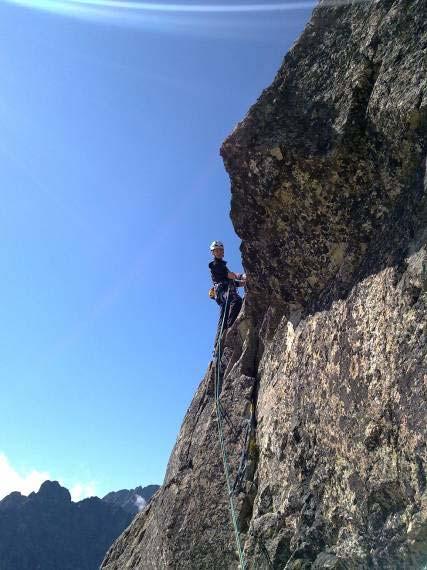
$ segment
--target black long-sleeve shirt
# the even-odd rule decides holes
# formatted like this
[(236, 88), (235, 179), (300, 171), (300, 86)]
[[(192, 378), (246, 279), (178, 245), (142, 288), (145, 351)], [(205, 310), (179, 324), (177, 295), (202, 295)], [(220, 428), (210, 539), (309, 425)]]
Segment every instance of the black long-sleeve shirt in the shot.
[(229, 282), (228, 275), (229, 271), (226, 264), (227, 262), (221, 259), (216, 258), (208, 264), (211, 271), (212, 280), (214, 284), (225, 282)]

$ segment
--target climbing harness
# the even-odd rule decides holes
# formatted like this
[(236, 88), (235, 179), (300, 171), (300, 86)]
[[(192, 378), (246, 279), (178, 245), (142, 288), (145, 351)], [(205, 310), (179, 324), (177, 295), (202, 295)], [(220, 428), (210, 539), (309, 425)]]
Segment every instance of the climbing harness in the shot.
[[(219, 283), (215, 283), (209, 290), (208, 295), (211, 300), (215, 300), (219, 303), (220, 294), (220, 290), (224, 285), (223, 281)], [(231, 282), (229, 281), (227, 286), (229, 289), (230, 285), (235, 288), (238, 287), (246, 287), (246, 274), (239, 274), (238, 273), (239, 277)]]
[(240, 539), (238, 524), (233, 498), (233, 493), (226, 449), (223, 430), (223, 420), (224, 418), (220, 401), (221, 375), (220, 365), (221, 357), (221, 341), (229, 298), (229, 286), (226, 293), (226, 302), (220, 330), (217, 342), (217, 362), (215, 378), (215, 400), (217, 416), (217, 420), (219, 439), (221, 450), (225, 477), (227, 486), (231, 516), (240, 563), (241, 570), (246, 570), (247, 567)]
[[(220, 283), (216, 283), (208, 290), (208, 295), (211, 300), (215, 300), (217, 303), (221, 305), (221, 298), (222, 290), (224, 286), (224, 282), (218, 282)], [(227, 284), (227, 292), (228, 294), (228, 289), (231, 283)]]

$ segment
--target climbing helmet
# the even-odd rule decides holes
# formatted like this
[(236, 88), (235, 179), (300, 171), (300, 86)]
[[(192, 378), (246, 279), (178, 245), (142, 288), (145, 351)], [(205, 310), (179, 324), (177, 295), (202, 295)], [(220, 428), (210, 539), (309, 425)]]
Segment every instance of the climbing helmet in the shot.
[(213, 252), (215, 248), (220, 248), (224, 249), (224, 246), (222, 242), (216, 240), (212, 242), (210, 246), (210, 251)]

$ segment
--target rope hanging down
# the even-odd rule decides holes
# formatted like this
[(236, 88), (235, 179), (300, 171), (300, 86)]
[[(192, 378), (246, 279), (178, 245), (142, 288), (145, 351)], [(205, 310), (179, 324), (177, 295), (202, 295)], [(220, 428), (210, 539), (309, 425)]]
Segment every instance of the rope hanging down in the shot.
[(218, 431), (223, 463), (225, 477), (227, 486), (231, 516), (235, 537), (240, 563), (241, 570), (246, 570), (247, 567), (240, 539), (240, 535), (238, 525), (233, 499), (233, 491), (228, 463), (223, 430), (223, 412), (219, 397), (220, 397), (221, 377), (220, 365), (221, 359), (221, 339), (223, 331), (225, 319), (227, 312), (229, 297), (229, 285), (226, 294), (226, 302), (220, 330), (217, 343), (217, 351), (216, 349), (217, 362), (215, 378), (215, 399), (217, 418)]
[[(225, 307), (217, 342), (215, 350), (217, 360), (215, 378), (215, 385), (214, 390), (219, 438), (227, 487), (228, 493), (231, 516), (240, 563), (240, 570), (247, 570), (247, 565), (242, 548), (236, 513), (233, 500), (233, 495), (238, 491), (241, 486), (245, 471), (248, 457), (248, 450), (251, 433), (254, 428), (254, 406), (252, 402), (251, 406), (251, 418), (247, 420), (244, 432), (241, 436), (243, 444), (243, 449), (235, 481), (232, 486), (223, 430), (223, 419), (232, 431), (237, 436), (237, 430), (227, 412), (220, 402), (221, 378), (221, 371), (220, 364), (222, 355), (221, 352), (221, 340), (228, 306), (229, 294), (229, 287), (228, 287)], [(267, 561), (268, 567), (272, 569), (273, 565), (267, 549), (263, 540), (259, 536), (257, 541), (260, 545), (261, 551)]]

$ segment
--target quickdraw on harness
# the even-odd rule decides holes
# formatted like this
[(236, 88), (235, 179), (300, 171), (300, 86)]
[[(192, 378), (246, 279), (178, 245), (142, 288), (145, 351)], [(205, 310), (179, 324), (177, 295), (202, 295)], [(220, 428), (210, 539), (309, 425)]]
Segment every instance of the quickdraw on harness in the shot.
[(222, 282), (214, 284), (208, 291), (208, 295), (211, 300), (218, 300), (220, 295), (220, 289), (224, 287), (228, 287), (232, 284), (232, 287), (238, 286), (238, 287), (246, 285), (245, 275), (243, 274), (238, 276), (240, 278), (229, 281), (227, 285)]

